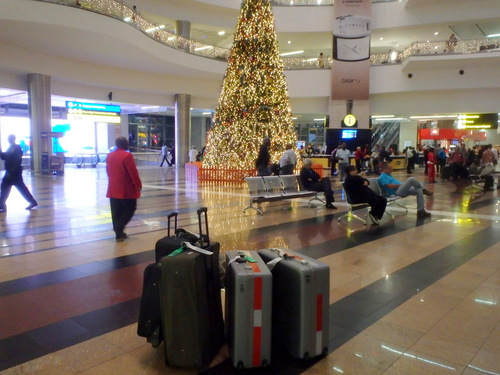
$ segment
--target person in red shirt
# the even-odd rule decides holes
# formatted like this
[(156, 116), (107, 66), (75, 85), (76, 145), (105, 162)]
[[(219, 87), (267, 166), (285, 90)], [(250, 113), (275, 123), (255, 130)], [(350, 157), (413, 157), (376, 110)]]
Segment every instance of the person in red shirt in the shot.
[(106, 197), (110, 199), (111, 214), (113, 226), (116, 236), (116, 242), (123, 242), (128, 236), (124, 233), (124, 229), (133, 216), (137, 206), (137, 200), (140, 196), (142, 188), (142, 183), (132, 154), (128, 152), (129, 144), (128, 140), (124, 137), (118, 137), (115, 143), (117, 147), (115, 151), (111, 152), (106, 159), (107, 164), (106, 169), (108, 176), (108, 188)]
[(428, 170), (428, 182), (430, 183), (434, 183), (436, 182), (435, 177), (435, 173), (436, 157), (434, 152), (435, 150), (432, 146), (429, 150), (427, 157), (428, 158), (427, 162)]

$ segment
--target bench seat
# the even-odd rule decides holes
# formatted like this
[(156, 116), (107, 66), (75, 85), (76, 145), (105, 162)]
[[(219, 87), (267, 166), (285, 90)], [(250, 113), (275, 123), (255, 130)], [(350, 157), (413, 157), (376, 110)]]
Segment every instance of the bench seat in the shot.
[(318, 197), (318, 192), (312, 191), (302, 190), (297, 175), (285, 175), (281, 176), (247, 177), (245, 179), (248, 185), (250, 196), (250, 202), (249, 206), (245, 207), (243, 211), (244, 213), (248, 209), (255, 209), (261, 216), (264, 212), (253, 204), (257, 203), (275, 201), (295, 198), (308, 197), (313, 197), (309, 202), (316, 200), (323, 202), (325, 202)]

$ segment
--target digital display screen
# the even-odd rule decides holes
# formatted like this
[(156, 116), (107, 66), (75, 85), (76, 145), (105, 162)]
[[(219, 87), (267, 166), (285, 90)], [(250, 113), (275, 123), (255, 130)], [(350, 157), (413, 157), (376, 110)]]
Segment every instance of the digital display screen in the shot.
[(341, 137), (343, 139), (353, 139), (357, 137), (357, 130), (342, 130)]

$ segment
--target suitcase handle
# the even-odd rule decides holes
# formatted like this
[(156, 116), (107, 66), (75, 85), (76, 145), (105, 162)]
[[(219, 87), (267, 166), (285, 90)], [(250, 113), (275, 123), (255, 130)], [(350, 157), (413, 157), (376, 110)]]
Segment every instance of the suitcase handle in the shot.
[[(208, 222), (207, 207), (202, 207), (197, 210), (199, 228), (200, 238), (200, 246), (202, 246), (203, 248), (204, 243), (204, 239), (206, 239), (207, 243), (207, 247), (210, 243), (209, 234)], [(204, 214), (206, 237), (203, 236), (202, 223), (201, 216), (203, 212)]]
[(174, 223), (174, 234), (177, 230), (177, 224), (178, 216), (178, 212), (171, 212), (171, 213), (167, 215), (167, 233), (170, 238), (171, 220), (173, 216), (175, 218)]

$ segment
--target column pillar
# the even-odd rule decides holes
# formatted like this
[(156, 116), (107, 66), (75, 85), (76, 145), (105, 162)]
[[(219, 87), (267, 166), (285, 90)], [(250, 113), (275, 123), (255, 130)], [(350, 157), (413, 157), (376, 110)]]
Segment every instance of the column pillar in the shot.
[[(190, 33), (191, 23), (188, 21), (181, 20), (177, 20), (175, 26), (175, 33), (178, 37), (179, 36), (188, 40), (190, 39)], [(190, 45), (187, 43), (179, 43), (178, 41), (178, 48), (180, 48), (188, 52), (190, 51)]]
[(52, 117), (51, 106), (51, 90), (50, 86), (51, 80), (50, 76), (39, 74), (27, 74), (28, 96), (28, 103), (30, 123), (31, 139), (31, 166), (32, 172), (37, 173), (50, 174), (50, 158), (52, 155), (52, 137), (48, 136), (52, 130), (51, 121)]
[(188, 154), (190, 147), (189, 143), (191, 123), (190, 111), (191, 101), (191, 95), (187, 94), (176, 94), (175, 97), (175, 161), (176, 165), (184, 166), (184, 165), (188, 160)]

